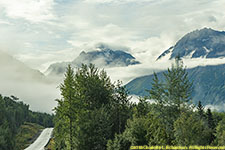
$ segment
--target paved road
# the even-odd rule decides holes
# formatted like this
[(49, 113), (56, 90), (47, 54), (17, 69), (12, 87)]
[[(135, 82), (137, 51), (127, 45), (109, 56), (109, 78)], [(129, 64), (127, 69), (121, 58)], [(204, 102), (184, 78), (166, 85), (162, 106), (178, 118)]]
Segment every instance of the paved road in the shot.
[(51, 136), (53, 129), (54, 128), (47, 128), (45, 129), (44, 129), (40, 135), (30, 146), (25, 149), (26, 150), (44, 150), (44, 147), (48, 142), (51, 137)]

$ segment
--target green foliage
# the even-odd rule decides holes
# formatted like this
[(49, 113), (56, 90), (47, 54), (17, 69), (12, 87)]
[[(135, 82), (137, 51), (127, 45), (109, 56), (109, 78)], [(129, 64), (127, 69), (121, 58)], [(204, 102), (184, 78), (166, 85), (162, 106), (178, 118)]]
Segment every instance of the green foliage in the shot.
[[(156, 133), (154, 134), (159, 136), (154, 141), (154, 139), (150, 140), (151, 144), (155, 144), (160, 143), (166, 145), (164, 144), (169, 144), (169, 145), (173, 144), (174, 138), (174, 123), (180, 115), (181, 112), (187, 109), (190, 109), (188, 105), (191, 99), (192, 83), (188, 80), (188, 75), (185, 68), (183, 67), (183, 63), (180, 59), (178, 56), (175, 60), (175, 64), (172, 65), (171, 69), (169, 68), (167, 72), (163, 73), (163, 80), (159, 80), (157, 74), (154, 74), (153, 82), (152, 83), (152, 87), (149, 92), (149, 97), (146, 98), (152, 99), (156, 102), (156, 106), (152, 114), (153, 119), (155, 119), (156, 114), (157, 118), (153, 124), (155, 128), (160, 128), (161, 132), (160, 133)], [(156, 132), (158, 131), (156, 130), (152, 130)], [(153, 135), (151, 132), (149, 134)], [(163, 139), (161, 136), (164, 136)], [(164, 126), (160, 125), (163, 124)]]
[(169, 127), (165, 124), (164, 119), (159, 116), (161, 115), (158, 115), (155, 113), (150, 112), (147, 117), (146, 122), (147, 129), (147, 133), (146, 137), (149, 145), (169, 145), (170, 143), (169, 133), (167, 128)]
[(129, 139), (130, 137), (131, 139), (129, 131), (127, 130), (121, 134), (116, 134), (114, 140), (112, 140), (110, 139), (107, 144), (107, 150), (126, 150), (130, 149), (131, 143)]
[(190, 101), (191, 100), (192, 84), (189, 80), (188, 78), (188, 74), (183, 66), (183, 62), (181, 61), (179, 57), (178, 56), (175, 60), (175, 63), (170, 70), (169, 68), (167, 73), (164, 73), (165, 81), (165, 91), (166, 99), (170, 105), (175, 105), (179, 110), (181, 106), (181, 105)]
[(149, 109), (149, 103), (148, 103), (146, 98), (139, 97), (139, 102), (138, 103), (133, 105), (133, 110), (135, 118), (136, 117), (142, 117), (147, 115), (149, 111), (150, 107)]
[(36, 137), (38, 136), (40, 132), (43, 127), (37, 124), (25, 122), (23, 125), (21, 125), (15, 137), (16, 146), (15, 147), (20, 150), (24, 149), (30, 145), (28, 144), (31, 144), (35, 138)]
[[(192, 83), (188, 80), (188, 75), (180, 59), (176, 57), (176, 62), (168, 72), (163, 74), (160, 78), (155, 73), (153, 78), (152, 88), (149, 92), (149, 97), (139, 97), (139, 103), (133, 104), (129, 102), (130, 99), (125, 87), (123, 87), (121, 82), (112, 83), (104, 70), (99, 70), (93, 65), (82, 65), (74, 74), (72, 68), (69, 66), (63, 83), (60, 87), (62, 94), (62, 99), (58, 100), (58, 105), (55, 109), (56, 113), (54, 120), (55, 124), (54, 135), (54, 141), (56, 150), (81, 149), (85, 149), (96, 150), (100, 149), (105, 150), (127, 150), (132, 145), (179, 145), (183, 146), (196, 145), (208, 145), (223, 144), (224, 139), (224, 124), (225, 113), (212, 112), (209, 108), (205, 114), (204, 107), (200, 101), (196, 113), (191, 105)], [(153, 99), (157, 103), (150, 103), (149, 99)]]
[(126, 131), (124, 131), (129, 133), (129, 134), (128, 138), (132, 145), (147, 145), (148, 143), (148, 142), (145, 137), (147, 133), (146, 127), (145, 124), (145, 120), (146, 122), (145, 118), (141, 117), (143, 118), (133, 118), (132, 120), (128, 120), (127, 125)]
[(152, 87), (149, 92), (149, 98), (155, 100), (160, 106), (165, 105), (169, 106), (174, 107), (173, 111), (176, 111), (173, 113), (179, 113), (177, 114), (179, 117), (179, 114), (182, 108), (180, 108), (184, 106), (191, 100), (192, 84), (188, 78), (188, 74), (183, 66), (183, 62), (181, 61), (179, 57), (178, 56), (175, 60), (175, 64), (172, 65), (171, 70), (169, 67), (167, 72), (163, 73), (164, 81), (159, 81), (157, 74), (154, 74), (154, 78), (153, 80)]
[(201, 119), (195, 114), (191, 112), (183, 112), (179, 118), (174, 122), (174, 132), (176, 144), (183, 146), (198, 145), (208, 145), (208, 140), (210, 136), (210, 131), (206, 123), (203, 119)]
[(109, 78), (104, 70), (97, 69), (94, 65), (90, 64), (89, 66), (83, 64), (80, 69), (79, 67), (74, 75), (73, 70), (69, 65), (68, 67), (63, 84), (61, 84), (60, 89), (61, 89), (62, 99), (58, 100), (58, 106), (54, 109), (56, 110), (55, 123), (55, 128), (54, 132), (55, 136), (56, 149), (106, 149), (107, 141), (113, 138), (116, 133), (122, 133), (125, 129), (126, 121), (131, 115), (131, 110), (128, 95), (124, 87), (122, 87), (120, 81), (116, 85), (112, 84)]
[(154, 79), (153, 77), (152, 87), (150, 91), (149, 90), (150, 98), (151, 99), (152, 99), (156, 101), (159, 105), (162, 105), (166, 103), (165, 100), (165, 89), (164, 84), (160, 82), (158, 77), (156, 73), (154, 73)]
[(13, 150), (16, 148), (16, 144), (18, 144), (18, 142), (15, 138), (16, 134), (21, 131), (19, 130), (20, 126), (24, 124), (24, 122), (28, 122), (37, 123), (42, 125), (46, 127), (51, 126), (53, 126), (53, 121), (52, 123), (53, 116), (45, 113), (35, 112), (30, 111), (29, 109), (29, 105), (23, 104), (19, 99), (14, 96), (8, 97), (4, 97), (0, 95), (0, 149), (4, 150), (7, 149)]
[(217, 142), (219, 146), (224, 146), (225, 144), (225, 118), (223, 118), (218, 124), (216, 128), (216, 134)]
[(199, 115), (201, 119), (205, 118), (204, 108), (202, 104), (201, 105), (201, 101), (199, 101), (198, 104), (197, 108), (198, 112)]
[(95, 150), (102, 149), (102, 150), (106, 149), (107, 140), (112, 136), (111, 130), (112, 128), (112, 123), (110, 119), (110, 115), (106, 108), (102, 107), (101, 108), (93, 110), (93, 111), (86, 112), (80, 119), (78, 122), (79, 126), (79, 130), (75, 130), (78, 134), (76, 136), (77, 145), (77, 149), (91, 149)]
[(208, 108), (206, 114), (206, 118), (208, 127), (210, 131), (209, 144), (212, 144), (215, 139), (215, 135), (214, 135), (216, 131), (215, 126), (216, 128), (213, 116), (211, 112), (211, 110), (212, 109)]

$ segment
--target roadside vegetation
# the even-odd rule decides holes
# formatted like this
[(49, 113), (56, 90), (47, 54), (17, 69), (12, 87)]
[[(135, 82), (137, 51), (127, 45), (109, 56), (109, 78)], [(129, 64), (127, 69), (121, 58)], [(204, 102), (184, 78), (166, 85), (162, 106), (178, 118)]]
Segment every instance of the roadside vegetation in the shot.
[(6, 97), (0, 95), (0, 149), (3, 150), (21, 150), (20, 147), (23, 147), (27, 145), (43, 127), (53, 127), (53, 115), (47, 114), (48, 113), (34, 112), (30, 110), (29, 109), (29, 105), (25, 104), (18, 99), (18, 98), (14, 96)]
[(16, 145), (16, 149), (21, 150), (25, 149), (27, 147), (34, 142), (44, 128), (44, 127), (34, 123), (30, 123), (26, 122), (24, 124), (19, 127), (21, 128), (19, 128), (15, 138), (17, 139), (15, 141)]

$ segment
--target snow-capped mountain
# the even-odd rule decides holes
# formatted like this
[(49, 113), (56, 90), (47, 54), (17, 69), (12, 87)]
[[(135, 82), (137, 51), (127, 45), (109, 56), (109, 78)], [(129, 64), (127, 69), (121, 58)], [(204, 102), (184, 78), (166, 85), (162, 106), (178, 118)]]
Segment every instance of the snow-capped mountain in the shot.
[(218, 58), (225, 57), (225, 32), (223, 31), (217, 31), (209, 28), (205, 28), (200, 30), (196, 30), (187, 34), (179, 40), (176, 44), (165, 51), (156, 59), (158, 60), (164, 58), (164, 57), (169, 55), (169, 59), (175, 58), (178, 54), (181, 58)]
[(90, 63), (94, 64), (98, 67), (104, 68), (107, 67), (111, 67), (126, 66), (138, 64), (140, 63), (130, 54), (121, 50), (113, 50), (110, 48), (104, 45), (101, 45), (96, 48), (98, 49), (94, 51), (86, 52), (82, 51), (78, 57), (76, 58), (71, 62), (53, 63), (55, 64), (50, 65), (46, 72), (47, 75), (59, 75), (65, 72), (67, 65), (70, 64), (74, 67), (79, 67), (83, 64), (90, 64)]

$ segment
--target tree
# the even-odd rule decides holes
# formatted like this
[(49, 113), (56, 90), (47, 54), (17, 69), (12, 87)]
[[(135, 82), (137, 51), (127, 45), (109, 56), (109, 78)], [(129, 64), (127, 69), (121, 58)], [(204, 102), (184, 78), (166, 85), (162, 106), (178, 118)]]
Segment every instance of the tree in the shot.
[(102, 69), (101, 71), (92, 64), (88, 66), (83, 64), (80, 69), (78, 68), (74, 78), (75, 82), (75, 88), (76, 94), (80, 99), (81, 104), (85, 109), (92, 110), (98, 108), (102, 107), (101, 106), (110, 104), (114, 90), (114, 86), (111, 82), (109, 77), (108, 77), (106, 72)]
[(188, 78), (188, 74), (183, 66), (183, 63), (179, 56), (175, 58), (175, 64), (173, 64), (171, 69), (167, 69), (169, 70), (167, 72), (163, 74), (165, 78), (165, 93), (162, 93), (166, 95), (166, 100), (168, 101), (169, 105), (174, 105), (178, 111), (179, 113), (182, 105), (183, 106), (184, 103), (188, 103), (191, 99), (192, 87), (192, 82), (190, 82)]
[(81, 116), (78, 122), (79, 130), (77, 130), (75, 131), (79, 134), (76, 134), (76, 139), (78, 143), (76, 147), (76, 149), (83, 149), (100, 150), (105, 150), (106, 148), (107, 142), (111, 137), (112, 133), (112, 123), (110, 113), (108, 112), (106, 107), (103, 107), (84, 113), (82, 118)]
[(128, 135), (127, 139), (131, 142), (131, 145), (147, 145), (148, 143), (148, 142), (145, 136), (146, 136), (147, 132), (145, 124), (146, 120), (145, 117), (141, 117), (139, 118), (133, 117), (135, 118), (131, 119), (128, 120), (126, 130), (123, 132), (128, 132), (127, 137)]
[(210, 133), (209, 144), (211, 144), (215, 139), (215, 135), (214, 137), (215, 131), (215, 124), (212, 113), (211, 114), (211, 110), (212, 109), (208, 108), (206, 114), (207, 123), (208, 127), (209, 128), (211, 132)]
[(161, 106), (166, 103), (165, 94), (165, 89), (164, 85), (159, 79), (156, 73), (154, 73), (154, 79), (153, 77), (152, 87), (150, 91), (149, 92), (149, 98), (155, 100), (157, 103), (158, 104)]
[(183, 63), (180, 57), (176, 57), (175, 60), (175, 64), (172, 65), (171, 70), (169, 67), (166, 73), (165, 71), (163, 74), (164, 79), (160, 82), (158, 78), (157, 74), (154, 74), (154, 78), (153, 80), (152, 87), (149, 92), (150, 95), (149, 98), (154, 100), (160, 105), (165, 105), (174, 107), (177, 111), (179, 114), (181, 107), (182, 106), (183, 106), (191, 100), (192, 85), (192, 81), (191, 83), (188, 78), (188, 74), (183, 66)]
[(107, 144), (107, 150), (126, 150), (130, 149), (131, 143), (129, 139), (131, 139), (130, 134), (128, 131), (126, 131), (121, 134), (116, 134), (114, 140), (112, 140), (110, 139)]
[(111, 115), (111, 119), (113, 122), (113, 127), (112, 125), (113, 132), (112, 130), (113, 135), (113, 137), (115, 133), (120, 134), (125, 130), (125, 128), (127, 121), (132, 115), (132, 104), (130, 103), (130, 99), (131, 99), (128, 95), (128, 93), (125, 87), (123, 85), (122, 87), (122, 82), (118, 81), (115, 87), (114, 86), (115, 90), (113, 96), (113, 100), (111, 101), (109, 111), (110, 109)]
[(225, 145), (225, 118), (223, 118), (218, 124), (216, 128), (216, 139), (219, 146), (221, 146)]
[(168, 130), (167, 128), (168, 128), (167, 124), (165, 124), (163, 118), (158, 114), (154, 112), (150, 112), (147, 116), (146, 120), (146, 124), (147, 132), (146, 137), (149, 145), (170, 145), (171, 143), (171, 141)]
[(102, 149), (106, 149), (106, 144), (109, 139), (113, 139), (116, 133), (121, 133), (124, 131), (127, 119), (131, 116), (131, 111), (129, 99), (126, 89), (122, 86), (120, 82), (116, 85), (111, 83), (110, 79), (104, 70), (100, 70), (92, 64), (88, 65), (82, 65), (81, 68), (77, 68), (75, 75), (70, 65), (67, 70), (63, 84), (61, 84), (60, 88), (62, 95), (62, 99), (58, 101), (58, 106), (56, 107), (55, 132), (56, 138), (56, 143), (62, 143), (63, 146), (55, 144), (58, 149)]
[(61, 113), (61, 117), (67, 117), (69, 120), (69, 137), (70, 149), (73, 150), (74, 150), (73, 143), (73, 125), (74, 117), (76, 116), (74, 112), (75, 112), (75, 106), (74, 101), (76, 100), (75, 95), (75, 91), (74, 76), (74, 72), (70, 65), (68, 65), (67, 70), (65, 74), (65, 78), (64, 82), (60, 85), (60, 88), (61, 94), (63, 98), (62, 100), (58, 100), (58, 101), (60, 105), (56, 110), (58, 113)]
[(159, 80), (158, 75), (154, 74), (153, 82), (152, 83), (152, 87), (149, 92), (149, 98), (155, 100), (156, 104), (157, 104), (155, 109), (154, 110), (162, 120), (162, 122), (165, 126), (166, 132), (169, 140), (169, 144), (173, 144), (172, 143), (175, 137), (174, 136), (174, 123), (180, 115), (182, 111), (185, 111), (189, 109), (189, 103), (191, 99), (192, 85), (188, 78), (188, 74), (185, 69), (182, 61), (179, 57), (175, 57), (175, 64), (173, 64), (171, 68), (172, 69), (168, 68), (167, 72), (163, 72), (161, 80)]
[(191, 112), (182, 112), (181, 116), (174, 122), (174, 130), (175, 140), (176, 144), (183, 146), (198, 145), (208, 145), (208, 140), (210, 136), (210, 132), (206, 122), (202, 119), (198, 119), (200, 118), (195, 114)]
[(201, 105), (201, 101), (199, 101), (198, 104), (197, 108), (198, 112), (199, 115), (202, 120), (205, 116), (204, 112), (204, 108), (202, 104)]

